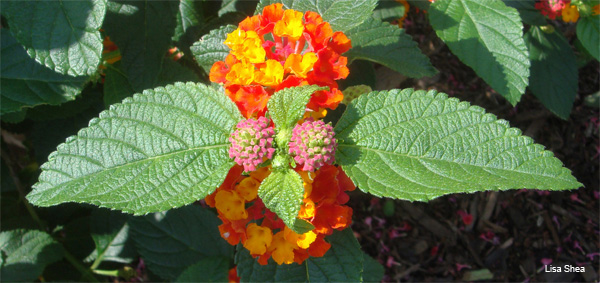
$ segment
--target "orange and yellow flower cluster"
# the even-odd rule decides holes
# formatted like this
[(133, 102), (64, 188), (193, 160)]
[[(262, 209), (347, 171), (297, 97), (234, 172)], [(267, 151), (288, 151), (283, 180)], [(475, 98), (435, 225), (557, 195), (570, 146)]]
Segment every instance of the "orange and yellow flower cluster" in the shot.
[[(568, 23), (570, 22), (574, 23), (577, 22), (580, 16), (580, 9), (588, 9), (590, 8), (585, 8), (586, 4), (580, 3), (575, 5), (569, 0), (538, 0), (535, 4), (535, 8), (539, 10), (544, 15), (553, 20), (560, 16), (564, 22)], [(596, 5), (592, 8), (591, 15), (598, 15), (600, 12), (600, 5)]]
[(303, 234), (297, 234), (286, 226), (274, 213), (267, 209), (257, 194), (260, 184), (270, 173), (270, 167), (264, 167), (252, 172), (247, 176), (242, 175), (244, 169), (236, 164), (229, 172), (223, 184), (212, 194), (206, 197), (205, 201), (208, 205), (217, 209), (218, 215), (223, 223), (218, 227), (222, 237), (232, 245), (236, 245), (241, 242), (251, 255), (258, 258), (258, 263), (266, 265), (270, 257), (279, 264), (301, 263), (310, 256), (321, 257), (329, 250), (330, 244), (325, 241), (325, 236), (332, 234), (334, 230), (342, 230), (351, 225), (352, 209), (344, 205), (349, 198), (345, 191), (355, 190), (355, 186), (342, 170), (335, 166), (327, 165), (315, 172), (297, 171), (302, 176), (305, 191), (302, 205), (298, 217), (311, 223), (315, 228)]
[(347, 66), (347, 58), (340, 55), (351, 48), (351, 41), (341, 32), (333, 32), (332, 28), (317, 13), (309, 11), (303, 13), (293, 10), (283, 10), (282, 4), (267, 5), (261, 14), (247, 18), (239, 24), (238, 28), (226, 37), (225, 44), (232, 50), (224, 61), (217, 62), (212, 66), (209, 75), (211, 81), (224, 84), (226, 93), (237, 105), (245, 117), (259, 117), (265, 114), (268, 98), (276, 91), (293, 86), (310, 85), (328, 86), (329, 90), (317, 91), (307, 106), (316, 112), (326, 108), (335, 109), (344, 96), (339, 89), (336, 80), (346, 78), (349, 72)]

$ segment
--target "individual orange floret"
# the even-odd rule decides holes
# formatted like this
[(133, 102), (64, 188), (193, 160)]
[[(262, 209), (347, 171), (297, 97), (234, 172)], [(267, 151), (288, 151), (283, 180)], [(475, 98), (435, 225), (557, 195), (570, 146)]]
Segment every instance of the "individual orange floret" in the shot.
[(243, 197), (245, 201), (249, 202), (253, 200), (257, 197), (258, 189), (260, 185), (259, 181), (252, 177), (245, 177), (240, 183), (235, 186), (235, 190), (239, 195)]
[(231, 221), (224, 217), (219, 214), (219, 218), (223, 222), (218, 228), (220, 232), (222, 238), (226, 240), (229, 244), (233, 245), (237, 245), (240, 241), (245, 238), (246, 226), (250, 219), (234, 220)]
[(267, 249), (271, 244), (273, 239), (273, 235), (270, 228), (266, 227), (259, 226), (255, 223), (251, 223), (247, 226), (246, 233), (247, 239), (244, 243), (243, 246), (250, 251), (253, 256), (257, 255), (261, 255), (265, 253)]
[(237, 266), (232, 268), (231, 268), (228, 273), (228, 277), (229, 283), (238, 283), (240, 282), (240, 278), (237, 275)]
[(225, 89), (226, 93), (236, 104), (239, 108), (242, 115), (247, 118), (255, 116), (263, 116), (266, 111), (266, 107), (268, 100), (270, 96), (269, 95), (262, 86), (258, 85), (242, 86), (237, 85), (233, 85)]
[(263, 167), (256, 170), (252, 172), (250, 172), (250, 176), (261, 182), (271, 173), (271, 167), (269, 166), (265, 167)]
[(215, 205), (219, 213), (225, 217), (230, 220), (235, 220), (246, 219), (248, 216), (247, 212), (245, 208), (245, 202), (243, 198), (235, 191), (219, 190), (215, 197)]
[(286, 240), (293, 244), (296, 244), (299, 248), (303, 249), (307, 249), (316, 239), (317, 235), (313, 232), (309, 231), (303, 234), (298, 234), (293, 231), (286, 226), (284, 229), (284, 236)]
[(282, 19), (276, 22), (273, 31), (273, 35), (280, 37), (288, 37), (292, 40), (298, 40), (302, 34), (304, 30), (304, 25), (302, 20), (303, 14), (297, 11), (289, 9), (284, 11)]
[(311, 245), (308, 250), (309, 255), (315, 257), (320, 257), (324, 256), (326, 252), (330, 249), (331, 245), (332, 244), (330, 244), (324, 240), (325, 235), (323, 234), (319, 234), (315, 240)]
[(294, 249), (297, 248), (297, 245), (291, 243), (285, 239), (284, 235), (284, 231), (280, 231), (274, 235), (273, 240), (271, 244), (268, 249), (274, 261), (280, 265), (285, 263), (286, 264), (291, 264), (294, 260)]
[(269, 59), (260, 69), (260, 70), (255, 72), (255, 81), (260, 84), (266, 86), (277, 86), (282, 82), (284, 74), (284, 67), (279, 62), (275, 60)]
[(291, 54), (286, 60), (284, 66), (286, 72), (291, 72), (300, 78), (306, 78), (308, 72), (312, 70), (315, 63), (318, 59), (317, 55), (312, 52), (308, 52), (303, 55), (297, 54)]

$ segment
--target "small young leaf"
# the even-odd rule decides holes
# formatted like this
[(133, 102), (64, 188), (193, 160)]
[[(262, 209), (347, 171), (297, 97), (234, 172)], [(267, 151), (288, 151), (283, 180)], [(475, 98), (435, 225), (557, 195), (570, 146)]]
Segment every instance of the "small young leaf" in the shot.
[(413, 41), (410, 35), (406, 34), (404, 30), (385, 22), (371, 18), (353, 29), (348, 31), (347, 34), (352, 43), (352, 48), (344, 54), (350, 61), (362, 59), (381, 64), (407, 76), (417, 78), (434, 75), (438, 72), (431, 64), (426, 56), (422, 54), (416, 42)]
[(289, 228), (299, 230), (295, 224), (301, 205), (304, 192), (303, 182), (301, 177), (298, 173), (291, 169), (282, 169), (284, 170), (272, 172), (261, 184), (258, 191), (258, 195), (264, 203), (267, 208), (277, 214)]
[(54, 240), (51, 236), (44, 232), (33, 230), (13, 230), (0, 233), (0, 250), (3, 260), (0, 272), (3, 282), (28, 281), (32, 282), (40, 276), (48, 264), (58, 261), (63, 257), (63, 249), (61, 245)]
[(120, 50), (122, 57), (122, 65), (134, 90), (140, 92), (146, 89), (154, 87), (162, 66), (163, 60), (168, 49), (176, 26), (176, 14), (178, 10), (178, 1), (155, 1), (145, 0), (141, 1), (125, 0), (109, 0), (107, 7), (107, 12), (103, 27), (107, 34)]
[(446, 0), (434, 2), (429, 10), (429, 19), (438, 36), (445, 42), (453, 53), (463, 62), (470, 67), (495, 90), (506, 98), (511, 104), (516, 105), (528, 84), (530, 62), (528, 53), (523, 38), (523, 25), (517, 11), (513, 8), (507, 7), (501, 0)]
[(531, 62), (531, 73), (530, 88), (533, 94), (551, 111), (563, 119), (568, 119), (577, 93), (578, 81), (578, 75), (575, 56), (567, 40), (558, 32), (554, 32), (549, 34), (544, 32), (538, 27), (533, 26), (526, 34), (524, 38), (529, 50)]
[(130, 263), (136, 258), (137, 254), (131, 237), (129, 231), (129, 226), (127, 222), (127, 215), (117, 211), (111, 211), (107, 209), (97, 209), (92, 212), (90, 224), (90, 234), (94, 241), (96, 247), (94, 251), (85, 261), (109, 261), (123, 263)]
[(369, 19), (377, 4), (377, 0), (305, 0), (301, 1), (289, 0), (261, 0), (258, 5), (255, 13), (262, 13), (264, 7), (274, 3), (283, 3), (284, 9), (294, 9), (302, 12), (309, 11), (316, 12), (322, 16), (325, 21), (329, 22), (333, 31), (340, 31), (345, 32)]
[(214, 256), (212, 257), (207, 257), (192, 265), (185, 269), (181, 274), (174, 282), (228, 282), (229, 262), (229, 258), (220, 256)]
[(290, 228), (298, 234), (303, 234), (315, 229), (315, 226), (313, 225), (309, 222), (305, 220), (298, 218), (296, 218), (293, 226), (294, 227)]
[(106, 10), (106, 1), (102, 0), (80, 1), (69, 1), (60, 0), (56, 1), (1, 1), (1, 12), (7, 19), (10, 30), (21, 44), (25, 46), (29, 55), (41, 64), (59, 73), (74, 76), (91, 75), (95, 73), (101, 60), (101, 53), (103, 48), (101, 36), (99, 30), (102, 24)]
[(1, 33), (0, 80), (2, 86), (1, 99), (0, 115), (7, 113), (19, 111), (24, 108), (44, 104), (56, 105), (65, 102), (73, 100), (80, 93), (87, 78), (85, 77), (75, 77), (59, 74), (41, 65), (33, 59), (29, 57), (23, 47), (13, 38), (8, 30), (4, 29)]
[(309, 257), (303, 264), (299, 265), (296, 263), (280, 265), (276, 264), (273, 260), (269, 260), (269, 265), (260, 265), (249, 253), (246, 249), (238, 249), (235, 258), (239, 275), (242, 281), (251, 282), (274, 282), (272, 281), (284, 282), (360, 282), (362, 278), (364, 256), (359, 244), (350, 228), (342, 231), (336, 231), (325, 239), (331, 244), (330, 250), (322, 257)]
[(277, 92), (269, 99), (267, 107), (273, 121), (277, 129), (292, 129), (303, 116), (306, 110), (306, 106), (310, 99), (312, 94), (316, 91), (326, 89), (325, 87), (321, 87), (313, 85), (306, 86), (287, 88)]
[(596, 60), (600, 60), (600, 15), (594, 15), (596, 16), (584, 17), (578, 21), (576, 30), (578, 38), (582, 44), (586, 49)]
[(65, 202), (84, 202), (136, 214), (145, 214), (182, 206), (203, 198), (221, 184), (233, 163), (228, 157), (229, 137), (235, 124), (243, 118), (234, 103), (223, 94), (201, 84), (187, 83), (178, 83), (135, 95), (101, 113), (99, 118), (91, 121), (89, 127), (81, 130), (78, 135), (70, 138), (49, 156), (49, 161), (42, 166), (42, 172), (37, 183), (28, 198), (34, 205), (49, 206)]
[(187, 206), (182, 208), (157, 213), (141, 217), (130, 217), (129, 223), (133, 239), (138, 250), (149, 270), (166, 280), (173, 280), (179, 277), (186, 268), (204, 259), (219, 256), (231, 258), (234, 248), (221, 238), (218, 227), (221, 222), (213, 212), (199, 206)]
[(492, 190), (500, 190), (524, 188), (530, 189), (559, 190), (575, 189), (582, 186), (551, 152), (545, 150), (515, 128), (510, 128), (506, 121), (497, 119), (494, 115), (485, 113), (483, 109), (433, 91), (427, 92), (407, 89), (371, 93), (360, 97), (352, 102), (336, 125), (335, 130), (339, 142), (336, 160), (346, 173), (361, 190), (379, 196), (410, 200), (426, 201), (446, 194)]
[(204, 70), (208, 74), (213, 64), (218, 61), (223, 61), (230, 51), (229, 47), (224, 44), (224, 42), (228, 34), (234, 31), (236, 27), (231, 25), (227, 25), (212, 31), (193, 44), (190, 48), (197, 62)]

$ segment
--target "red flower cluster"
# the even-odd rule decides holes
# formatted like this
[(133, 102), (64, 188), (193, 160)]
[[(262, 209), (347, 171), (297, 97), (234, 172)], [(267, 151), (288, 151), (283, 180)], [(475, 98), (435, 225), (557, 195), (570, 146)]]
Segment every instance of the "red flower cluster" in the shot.
[(347, 58), (340, 55), (351, 48), (351, 41), (341, 32), (333, 32), (329, 24), (322, 19), (317, 13), (309, 11), (303, 14), (294, 10), (283, 10), (280, 3), (265, 7), (262, 14), (247, 18), (239, 24), (238, 29), (228, 35), (225, 44), (232, 49), (224, 61), (216, 62), (211, 68), (209, 76), (212, 82), (224, 84), (226, 93), (238, 106), (243, 115), (247, 117), (264, 115), (269, 97), (276, 91), (290, 87), (306, 85), (328, 86), (329, 90), (318, 91), (313, 95), (307, 107), (317, 111), (323, 108), (335, 109), (344, 96), (339, 89), (336, 80), (346, 78), (349, 72), (347, 65)]

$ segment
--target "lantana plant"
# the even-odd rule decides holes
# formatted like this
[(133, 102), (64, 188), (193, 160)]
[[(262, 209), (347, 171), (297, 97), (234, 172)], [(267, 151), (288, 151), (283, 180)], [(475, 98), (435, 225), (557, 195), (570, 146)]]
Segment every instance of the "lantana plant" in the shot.
[[(96, 251), (88, 257), (93, 273), (125, 277), (129, 269), (111, 273), (97, 269), (103, 261), (132, 262), (117, 246), (120, 235), (131, 233), (143, 262), (152, 273), (165, 280), (210, 280), (212, 272), (221, 281), (230, 269), (230, 279), (246, 281), (379, 281), (382, 276), (382, 267), (362, 251), (350, 228), (353, 216), (348, 192), (358, 190), (375, 196), (412, 201), (427, 201), (449, 194), (515, 189), (567, 190), (582, 186), (551, 152), (485, 110), (433, 90), (398, 89), (375, 91), (363, 84), (342, 88), (340, 82), (350, 77), (350, 64), (361, 61), (380, 64), (411, 77), (431, 76), (438, 72), (401, 27), (411, 0), (378, 5), (377, 0), (260, 1), (254, 15), (240, 18), (234, 25), (225, 25), (200, 32), (196, 1), (173, 2), (133, 1), (60, 2), (70, 9), (59, 11), (53, 2), (1, 2), (10, 33), (2, 28), (2, 119), (23, 120), (37, 104), (60, 104), (74, 98), (90, 80), (103, 85), (105, 109), (52, 152), (41, 168), (41, 174), (24, 201), (43, 208), (71, 202), (84, 203), (134, 215), (99, 209), (92, 216), (104, 218), (111, 232), (95, 236)], [(516, 104), (528, 85), (529, 72), (548, 66), (538, 62), (546, 52), (556, 55), (564, 49), (547, 49), (533, 41), (566, 43), (560, 36), (534, 25), (524, 36), (522, 20), (559, 17), (568, 22), (580, 15), (577, 31), (582, 44), (596, 60), (598, 48), (589, 44), (599, 33), (588, 30), (599, 22), (591, 1), (555, 1), (519, 4), (512, 1), (439, 0), (416, 4), (427, 10), (432, 26), (453, 52), (512, 104)], [(43, 22), (27, 24), (41, 6), (56, 12), (77, 38), (57, 52), (52, 42), (30, 36), (44, 27)], [(150, 28), (128, 34), (118, 32), (120, 26), (155, 20), (154, 15), (177, 9), (176, 17), (149, 36)], [(30, 238), (50, 246), (56, 244), (47, 234), (20, 230), (0, 234), (7, 242)], [(204, 82), (193, 76), (188, 81), (184, 65), (191, 64), (207, 76)], [(400, 27), (385, 22), (388, 9)], [(82, 20), (78, 9), (89, 11), (94, 17)], [(567, 116), (569, 110), (549, 108)], [(205, 36), (189, 39), (190, 35), (201, 33)], [(31, 71), (13, 68), (17, 63)], [(538, 82), (529, 84), (535, 94)], [(543, 11), (532, 15), (533, 6)]]

